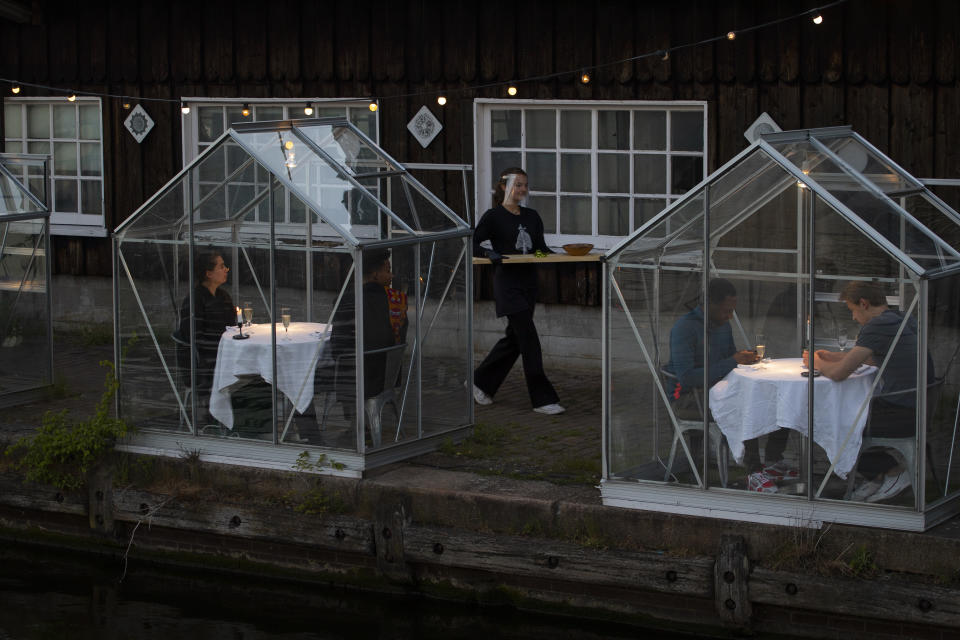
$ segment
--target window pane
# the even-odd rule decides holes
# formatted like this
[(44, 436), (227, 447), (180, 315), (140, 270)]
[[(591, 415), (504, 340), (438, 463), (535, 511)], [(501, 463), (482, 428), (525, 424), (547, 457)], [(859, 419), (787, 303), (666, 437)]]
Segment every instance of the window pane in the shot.
[(77, 138), (76, 115), (76, 108), (72, 105), (54, 105), (53, 110), (53, 138)]
[(701, 156), (674, 156), (671, 158), (672, 166), (671, 193), (676, 194), (683, 194), (700, 182), (703, 178), (702, 165), (703, 161)]
[(629, 223), (629, 198), (600, 198), (598, 201), (598, 233), (601, 235), (625, 235), (630, 232)]
[(491, 111), (491, 145), (494, 147), (520, 147), (521, 121), (521, 110), (503, 110), (499, 109)]
[(508, 168), (521, 166), (521, 152), (494, 152), (491, 155), (494, 182), (499, 178), (499, 173)]
[(80, 138), (87, 140), (101, 140), (100, 129), (100, 119), (99, 108), (95, 105), (82, 105), (79, 107), (80, 121)]
[(45, 201), (47, 196), (45, 191), (44, 182), (45, 182), (43, 178), (29, 178), (27, 184), (28, 188), (41, 202)]
[(71, 142), (56, 142), (54, 145), (54, 154), (53, 171), (54, 175), (63, 175), (76, 176), (78, 172), (77, 153), (77, 143)]
[(77, 180), (54, 180), (54, 187), (55, 197), (54, 210), (58, 212), (77, 212)]
[(23, 143), (20, 141), (13, 141), (7, 140), (5, 143), (5, 152), (10, 153), (22, 153)]
[(82, 212), (88, 214), (102, 214), (102, 209), (101, 186), (101, 181), (81, 181)]
[(100, 145), (96, 143), (80, 143), (80, 173), (84, 176), (101, 176), (100, 159)]
[(634, 115), (634, 150), (666, 150), (666, 111), (636, 111)]
[(553, 196), (528, 196), (527, 201), (527, 206), (534, 209), (539, 213), (544, 225), (544, 233), (556, 233), (556, 198)]
[(376, 116), (367, 109), (350, 109), (349, 120), (367, 136), (376, 141)]
[(27, 146), (28, 148), (28, 153), (35, 154), (50, 154), (50, 141), (37, 141), (35, 142), (28, 142)]
[(306, 223), (306, 214), (307, 208), (305, 204), (298, 198), (295, 195), (291, 194), (289, 200), (290, 200), (289, 209), (290, 223)]
[(561, 111), (561, 148), (591, 148), (591, 112), (579, 110), (577, 111)]
[(22, 115), (22, 106), (13, 104), (6, 104), (4, 107), (4, 126), (5, 136), (9, 138), (23, 138)]
[[(245, 150), (237, 145), (232, 144), (226, 145), (227, 159), (227, 174), (231, 174), (235, 171), (250, 157)], [(233, 178), (234, 181), (239, 180), (251, 180), (254, 174), (252, 164), (248, 168)]]
[(703, 151), (703, 112), (697, 111), (695, 112), (672, 112), (671, 117), (671, 149), (685, 151)]
[(628, 150), (630, 146), (629, 136), (630, 116), (630, 111), (598, 111), (598, 148), (605, 149)]
[(532, 152), (526, 154), (527, 159), (526, 168), (528, 175), (529, 189), (536, 191), (556, 191), (556, 153)]
[(50, 128), (49, 124), (50, 110), (49, 105), (43, 104), (27, 104), (28, 137), (50, 139)]
[(527, 148), (556, 148), (556, 112), (553, 110), (526, 110), (526, 144)]
[(218, 138), (224, 131), (222, 109), (221, 107), (208, 107), (198, 107), (198, 138), (200, 142), (211, 142)]
[(560, 198), (560, 228), (559, 233), (567, 234), (586, 235), (592, 234), (592, 226), (591, 197), (568, 196)]
[(634, 155), (634, 168), (635, 174), (634, 187), (635, 193), (666, 193), (666, 155)]
[(226, 107), (226, 120), (228, 124), (247, 122), (252, 122), (252, 113), (247, 116), (242, 116), (242, 105), (240, 106), (232, 106)]
[[(283, 120), (283, 106), (270, 106), (268, 107), (254, 107), (254, 119), (258, 121), (264, 121)], [(301, 114), (294, 117), (302, 117), (302, 111)]]
[(667, 201), (664, 199), (636, 199), (634, 206), (634, 230), (638, 228), (653, 217), (667, 206)]
[(630, 157), (626, 154), (598, 154), (598, 191), (604, 193), (630, 193)]
[(561, 191), (574, 192), (582, 192), (589, 193), (591, 190), (591, 178), (590, 155), (586, 154), (562, 154), (561, 159)]

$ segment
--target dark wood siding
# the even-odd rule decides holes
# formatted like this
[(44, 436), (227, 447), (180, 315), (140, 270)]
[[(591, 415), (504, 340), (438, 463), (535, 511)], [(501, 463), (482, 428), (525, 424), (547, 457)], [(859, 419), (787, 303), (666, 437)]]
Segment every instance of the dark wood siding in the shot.
[[(570, 71), (570, 75), (519, 84), (521, 97), (571, 99), (700, 99), (710, 101), (709, 164), (714, 169), (746, 146), (743, 129), (765, 110), (785, 129), (850, 124), (909, 171), (924, 178), (960, 176), (960, 128), (953, 126), (960, 99), (960, 5), (953, 0), (853, 0), (825, 12), (822, 26), (804, 17), (740, 35), (733, 43), (725, 40), (629, 62), (606, 63), (713, 37), (791, 15), (816, 4), (783, 0), (603, 0), (595, 3), (537, 0), (519, 4), (502, 0), (478, 3), (419, 0), (332, 1), (320, 3), (236, 0), (145, 2), (39, 0), (33, 24), (0, 23), (0, 77), (101, 93), (150, 97), (227, 96), (298, 98), (305, 96), (381, 96), (381, 143), (391, 155), (408, 162), (473, 163), (473, 98), (505, 96), (505, 87), (466, 88)], [(141, 145), (123, 129), (121, 98), (107, 98), (103, 104), (107, 227), (114, 228), (181, 167), (180, 120), (177, 103), (144, 103), (157, 125)], [(57, 240), (57, 272), (108, 274), (108, 243), (85, 240)], [(597, 301), (596, 287), (575, 268), (566, 266), (547, 278), (545, 299)], [(405, 123), (425, 103), (445, 124), (441, 135), (425, 150), (410, 137)], [(426, 180), (443, 198), (462, 210), (462, 188), (458, 174)], [(579, 84), (574, 72), (596, 65), (590, 85)], [(450, 101), (442, 109), (433, 100), (442, 90)], [(587, 285), (566, 286), (578, 277)]]

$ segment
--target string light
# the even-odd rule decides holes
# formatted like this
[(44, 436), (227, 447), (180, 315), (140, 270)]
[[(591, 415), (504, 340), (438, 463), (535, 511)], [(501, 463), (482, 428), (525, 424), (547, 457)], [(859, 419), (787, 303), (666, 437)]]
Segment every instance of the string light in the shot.
[(250, 114), (250, 107), (248, 103), (244, 103), (242, 107), (241, 114), (244, 117), (248, 117)]
[(444, 96), (440, 96), (437, 98), (437, 102), (440, 106), (444, 106), (447, 102), (447, 98)]
[[(664, 61), (669, 60), (671, 52), (710, 44), (722, 39), (735, 40), (738, 34), (752, 32), (778, 25), (800, 18), (812, 19), (815, 24), (819, 25), (823, 23), (822, 11), (845, 4), (847, 0), (834, 0), (826, 4), (791, 15), (746, 27), (736, 31), (729, 31), (724, 35), (715, 36), (696, 41), (676, 44), (668, 49), (657, 50), (618, 60), (609, 61), (590, 67), (583, 68), (579, 71), (568, 70), (517, 79), (524, 82), (539, 81), (565, 77), (576, 73), (585, 84), (584, 77), (590, 77), (590, 72), (599, 68), (633, 62), (655, 56), (659, 57)], [(128, 97), (119, 94), (82, 92), (86, 95), (104, 98), (118, 98), (122, 100), (124, 109), (130, 109), (130, 98), (145, 102), (182, 103), (180, 99), (133, 96)], [(64, 93), (70, 92), (75, 100), (75, 94), (72, 89), (24, 82), (6, 78), (0, 78), (0, 82), (9, 82), (13, 94), (19, 94), (22, 86), (33, 87), (44, 91)], [(476, 91), (491, 87), (501, 87), (502, 83), (494, 82), (487, 84), (482, 84), (462, 87), (455, 90), (462, 92)], [(427, 90), (380, 97), (383, 99), (398, 99), (430, 95)], [(304, 114), (310, 117), (313, 113), (313, 107), (308, 101), (304, 108)], [(516, 85), (509, 85), (507, 91), (510, 96), (516, 96), (518, 92)], [(372, 101), (368, 108), (372, 111), (377, 111), (377, 105)], [(348, 98), (330, 102), (349, 102)], [(249, 116), (249, 106), (245, 105), (247, 112), (244, 117)]]
[(190, 112), (190, 107), (185, 103), (181, 103), (181, 113), (184, 115), (188, 115)]
[(294, 146), (294, 144), (292, 140), (287, 140), (284, 144), (285, 149), (288, 150), (292, 150)]
[(376, 112), (378, 109), (378, 105), (375, 101), (371, 101), (368, 106), (368, 109), (372, 112)]
[(71, 102), (75, 102), (77, 98), (76, 94), (70, 94), (67, 98), (68, 101)]
[(587, 70), (583, 70), (580, 75), (580, 82), (583, 84), (587, 84), (591, 81), (591, 77)]

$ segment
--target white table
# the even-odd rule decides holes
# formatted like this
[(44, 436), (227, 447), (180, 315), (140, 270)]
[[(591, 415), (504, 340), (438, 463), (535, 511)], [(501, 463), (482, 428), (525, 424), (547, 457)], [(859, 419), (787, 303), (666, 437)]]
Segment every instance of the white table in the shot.
[[(802, 376), (802, 358), (787, 358), (750, 366), (740, 365), (709, 390), (709, 406), (714, 419), (727, 439), (731, 453), (738, 462), (742, 461), (745, 441), (770, 433), (780, 428), (789, 428), (806, 435), (808, 427), (808, 392), (809, 378)], [(845, 478), (856, 462), (868, 413), (860, 410), (870, 391), (877, 367), (863, 365), (843, 382), (835, 382), (822, 375), (814, 378), (814, 441), (824, 449), (838, 476)], [(854, 430), (847, 440), (852, 425)]]
[[(234, 419), (231, 403), (231, 389), (241, 381), (241, 376), (259, 375), (268, 383), (273, 384), (273, 378), (271, 329), (269, 324), (255, 324), (243, 331), (251, 336), (244, 340), (234, 340), (233, 336), (238, 334), (236, 328), (230, 328), (222, 336), (219, 344), (209, 409), (212, 416), (232, 430)], [(277, 324), (276, 335), (277, 387), (291, 402), (298, 412), (303, 413), (310, 406), (314, 393), (314, 376), (317, 364), (323, 356), (323, 351), (329, 337), (325, 324), (299, 322), (290, 324), (289, 332), (285, 333), (282, 325)]]

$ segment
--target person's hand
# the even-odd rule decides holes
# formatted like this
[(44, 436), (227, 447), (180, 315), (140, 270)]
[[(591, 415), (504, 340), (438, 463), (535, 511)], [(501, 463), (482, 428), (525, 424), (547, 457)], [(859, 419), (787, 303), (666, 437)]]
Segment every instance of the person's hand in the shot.
[(809, 360), (809, 352), (806, 348), (802, 351), (802, 355), (803, 365), (807, 367), (808, 368), (810, 367)]
[(503, 259), (505, 259), (505, 256), (503, 256), (493, 249), (489, 249), (487, 252), (486, 257), (490, 260), (492, 264), (497, 265), (501, 264)]
[(737, 363), (747, 365), (756, 363), (759, 359), (757, 352), (750, 350), (743, 350), (735, 353), (733, 357)]

